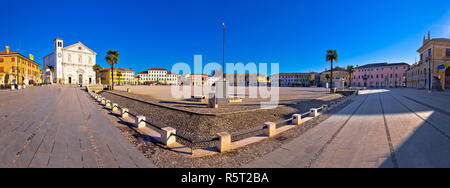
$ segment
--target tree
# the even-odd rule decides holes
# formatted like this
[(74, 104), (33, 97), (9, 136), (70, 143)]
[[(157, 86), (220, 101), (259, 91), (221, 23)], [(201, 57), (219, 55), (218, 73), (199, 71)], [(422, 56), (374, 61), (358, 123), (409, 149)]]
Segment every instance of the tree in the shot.
[(118, 64), (119, 60), (119, 52), (115, 50), (110, 50), (107, 52), (107, 56), (105, 58), (106, 62), (111, 65), (112, 81), (111, 84), (111, 90), (114, 90), (114, 64)]
[(325, 77), (327, 79), (327, 83), (328, 82), (330, 78), (330, 74), (326, 74)]
[(348, 71), (350, 75), (349, 79), (350, 83), (349, 81), (349, 87), (350, 87), (352, 82), (353, 76), (354, 71), (355, 73), (355, 67), (352, 65), (348, 65), (347, 67), (347, 71)]
[(330, 61), (331, 63), (331, 68), (330, 72), (331, 70), (330, 83), (330, 88), (333, 89), (333, 61), (337, 62), (338, 58), (338, 54), (337, 54), (336, 50), (333, 50), (329, 49), (328, 51), (327, 49), (326, 57), (326, 61)]
[(141, 76), (139, 75), (137, 75), (137, 79), (138, 79), (137, 83), (134, 84), (139, 85), (140, 85), (140, 80)]
[(95, 76), (96, 81), (96, 85), (98, 83), (99, 73), (99, 72), (101, 69), (100, 65), (96, 64), (93, 66), (93, 70), (96, 74), (96, 78)]
[(51, 73), (50, 78), (50, 83), (53, 83), (53, 81), (54, 67), (52, 66), (48, 66), (48, 68), (49, 68)]

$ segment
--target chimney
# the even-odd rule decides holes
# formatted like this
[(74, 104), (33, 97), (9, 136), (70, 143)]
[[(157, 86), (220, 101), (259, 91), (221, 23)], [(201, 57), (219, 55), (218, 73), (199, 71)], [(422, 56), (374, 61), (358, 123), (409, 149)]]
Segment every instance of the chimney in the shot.
[(9, 54), (10, 52), (10, 46), (8, 44), (6, 47), (6, 54)]
[(430, 31), (428, 31), (428, 40), (432, 39), (430, 37)]
[(29, 56), (30, 60), (34, 61), (34, 57), (33, 54), (29, 54)]

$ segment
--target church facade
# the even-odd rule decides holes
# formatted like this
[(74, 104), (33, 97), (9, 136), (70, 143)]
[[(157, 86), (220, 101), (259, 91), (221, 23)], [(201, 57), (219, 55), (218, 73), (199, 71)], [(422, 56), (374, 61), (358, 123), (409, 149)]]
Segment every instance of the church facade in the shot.
[(95, 84), (96, 76), (93, 67), (96, 63), (96, 53), (80, 42), (64, 47), (62, 39), (58, 38), (54, 40), (54, 52), (44, 57), (43, 61), (43, 65), (48, 67), (52, 67), (51, 78), (51, 83), (72, 84), (80, 84), (84, 85)]

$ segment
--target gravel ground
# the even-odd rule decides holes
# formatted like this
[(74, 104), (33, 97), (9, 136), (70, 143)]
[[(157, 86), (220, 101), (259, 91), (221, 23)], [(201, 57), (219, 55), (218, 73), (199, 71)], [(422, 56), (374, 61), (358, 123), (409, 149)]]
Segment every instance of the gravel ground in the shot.
[(321, 122), (327, 119), (335, 112), (343, 108), (347, 104), (344, 104), (314, 119), (304, 123), (300, 126), (282, 133), (272, 138), (263, 140), (262, 142), (251, 144), (229, 152), (216, 154), (216, 155), (194, 158), (188, 157), (169, 150), (163, 146), (157, 143), (153, 143), (150, 139), (132, 127), (120, 123), (120, 119), (115, 116), (109, 115), (109, 111), (98, 105), (98, 108), (102, 110), (121, 131), (123, 135), (129, 139), (145, 156), (152, 160), (156, 166), (164, 168), (206, 168), (210, 167), (223, 168), (236, 168), (248, 163), (269, 153), (280, 147), (282, 144), (290, 142), (293, 139), (301, 135)]
[[(262, 126), (266, 122), (278, 122), (286, 119), (291, 118), (292, 114), (308, 112), (311, 107), (319, 107), (323, 104), (328, 103), (332, 100), (341, 96), (339, 95), (330, 95), (326, 100), (301, 100), (291, 104), (281, 105), (277, 109), (253, 110), (236, 113), (231, 113), (212, 115), (206, 115), (196, 114), (189, 112), (180, 111), (141, 102), (126, 98), (107, 92), (103, 92), (101, 95), (122, 107), (128, 108), (130, 112), (136, 115), (144, 115), (147, 119), (147, 121), (160, 127), (165, 127), (169, 126), (175, 128), (180, 135), (193, 140), (198, 140), (207, 139), (216, 136), (217, 133), (222, 132), (236, 133)], [(128, 97), (138, 98), (142, 98), (142, 96), (127, 94)], [(145, 101), (151, 102), (152, 98)], [(125, 93), (115, 92), (121, 95)]]

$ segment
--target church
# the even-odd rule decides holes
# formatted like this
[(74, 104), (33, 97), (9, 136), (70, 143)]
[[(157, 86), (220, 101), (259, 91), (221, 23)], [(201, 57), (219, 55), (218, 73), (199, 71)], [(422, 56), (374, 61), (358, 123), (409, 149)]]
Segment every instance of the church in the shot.
[(67, 84), (83, 84), (81, 85), (95, 84), (96, 77), (93, 67), (96, 63), (96, 53), (80, 42), (64, 47), (63, 39), (58, 38), (54, 40), (54, 52), (44, 57), (43, 62), (44, 67), (51, 67), (53, 68), (50, 74), (44, 74), (47, 75), (51, 75), (50, 78), (46, 78), (46, 80), (51, 80), (50, 82), (54, 83)]

